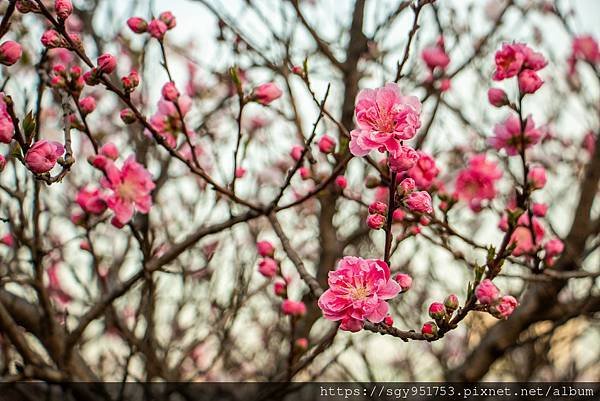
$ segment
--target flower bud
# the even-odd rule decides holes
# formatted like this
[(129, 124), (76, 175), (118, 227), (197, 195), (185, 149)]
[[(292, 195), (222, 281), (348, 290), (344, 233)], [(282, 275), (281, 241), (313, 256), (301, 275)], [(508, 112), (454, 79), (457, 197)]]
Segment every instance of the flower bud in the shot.
[(57, 15), (60, 19), (65, 20), (72, 14), (73, 10), (73, 6), (70, 0), (55, 0), (55, 4), (54, 8)]
[(341, 175), (340, 175), (336, 177), (335, 182), (335, 183), (339, 188), (343, 190), (344, 189), (347, 187), (347, 180), (345, 176)]
[(376, 201), (372, 203), (371, 203), (368, 208), (368, 212), (371, 214), (380, 214), (385, 216), (388, 210), (388, 205), (382, 202)]
[(540, 217), (544, 217), (546, 214), (548, 209), (548, 205), (543, 203), (534, 203), (532, 206), (532, 211), (535, 216)]
[(167, 82), (163, 87), (161, 92), (164, 99), (168, 101), (175, 102), (179, 98), (180, 94), (175, 85), (173, 82)]
[(147, 29), (151, 36), (159, 40), (160, 41), (162, 40), (167, 30), (167, 28), (166, 24), (162, 21), (157, 19), (152, 19), (148, 25)]
[(393, 316), (388, 315), (384, 318), (383, 323), (388, 326), (393, 326), (394, 321), (392, 317)]
[(528, 174), (528, 179), (533, 189), (542, 189), (545, 185), (547, 181), (546, 170), (542, 167), (533, 167)]
[(110, 54), (106, 53), (97, 58), (97, 63), (99, 71), (103, 73), (109, 74), (113, 72), (115, 70), (116, 66), (116, 61), (115, 57)]
[(22, 49), (20, 44), (16, 42), (12, 41), (6, 41), (0, 45), (0, 64), (8, 66), (14, 65), (21, 57), (22, 53)]
[(431, 340), (436, 338), (438, 333), (438, 329), (436, 324), (434, 323), (436, 322), (426, 322), (422, 327), (421, 332), (422, 334), (427, 340)]
[(116, 160), (119, 156), (119, 152), (115, 144), (111, 142), (108, 142), (101, 147), (99, 153), (104, 156), (112, 160)]
[(84, 73), (83, 78), (86, 84), (90, 86), (94, 86), (98, 84), (100, 82), (99, 77), (99, 71), (97, 68), (93, 68), (93, 69)]
[(386, 217), (380, 214), (369, 214), (366, 221), (369, 228), (376, 230), (382, 229), (386, 222)]
[(287, 287), (285, 283), (286, 282), (278, 281), (276, 282), (275, 282), (273, 287), (274, 291), (275, 294), (282, 297), (286, 295), (287, 291)]
[(296, 145), (292, 147), (290, 154), (293, 160), (298, 161), (299, 161), (301, 157), (304, 150), (304, 147), (299, 145)]
[(306, 314), (306, 306), (303, 302), (299, 301), (294, 301), (287, 299), (283, 301), (281, 309), (284, 314), (297, 317), (302, 316)]
[(497, 287), (493, 283), (490, 279), (483, 279), (475, 289), (475, 294), (478, 300), (481, 304), (488, 305), (494, 303), (498, 299), (499, 295), (499, 291)]
[(86, 115), (91, 113), (95, 110), (96, 106), (96, 103), (94, 98), (90, 96), (88, 96), (79, 100), (79, 105), (82, 112), (82, 114)]
[(295, 343), (294, 343), (296, 348), (302, 351), (304, 351), (308, 349), (308, 345), (309, 345), (308, 339), (307, 339), (303, 337), (301, 338), (296, 339)]
[(138, 17), (132, 17), (127, 20), (127, 24), (130, 29), (135, 33), (138, 34), (145, 33), (148, 29), (148, 24), (146, 20), (142, 18)]
[(401, 209), (395, 209), (392, 215), (393, 222), (401, 222), (404, 220), (405, 216), (405, 212)]
[(408, 170), (415, 166), (415, 165), (419, 159), (418, 153), (413, 149), (407, 146), (401, 146), (399, 150), (395, 154), (391, 154), (388, 161), (390, 168), (393, 172), (400, 172)]
[(302, 167), (301, 166), (299, 170), (302, 180), (308, 180), (310, 177), (311, 179), (311, 172), (309, 168), (305, 166)]
[(66, 47), (66, 42), (56, 30), (50, 29), (43, 33), (41, 38), (41, 42), (47, 49)]
[(275, 250), (275, 249), (271, 242), (267, 241), (258, 241), (256, 245), (258, 254), (262, 257), (273, 257)]
[(539, 77), (535, 71), (527, 69), (518, 74), (518, 83), (519, 89), (522, 94), (529, 94), (534, 93), (542, 86), (543, 82)]
[(419, 213), (432, 213), (432, 202), (431, 197), (428, 192), (424, 191), (415, 191), (408, 195), (405, 201), (406, 205), (411, 211)]
[(490, 88), (488, 91), (488, 99), (490, 104), (496, 107), (501, 107), (509, 104), (508, 98), (506, 92), (503, 90), (499, 88)]
[(459, 301), (457, 296), (454, 294), (449, 294), (444, 301), (444, 305), (448, 313), (451, 314), (457, 309), (459, 305)]
[(176, 19), (174, 15), (169, 11), (165, 11), (160, 14), (158, 19), (163, 22), (166, 26), (168, 30), (169, 30), (173, 29), (176, 25)]
[(489, 312), (495, 317), (499, 319), (507, 319), (513, 312), (518, 305), (518, 301), (513, 297), (509, 295), (505, 295), (497, 303), (493, 305), (489, 308)]
[(411, 288), (412, 284), (412, 277), (407, 274), (402, 273), (398, 273), (395, 277), (395, 281), (400, 285), (402, 293), (407, 291)]
[(121, 120), (126, 124), (128, 125), (134, 123), (136, 120), (136, 115), (131, 109), (127, 108), (122, 110), (121, 109), (120, 116)]
[(404, 178), (400, 183), (397, 188), (398, 195), (405, 196), (411, 193), (415, 190), (416, 186), (414, 179), (410, 178)]
[(319, 139), (318, 143), (319, 151), (326, 154), (331, 153), (335, 150), (336, 143), (334, 139), (330, 136), (328, 135), (324, 135)]
[(274, 83), (265, 83), (260, 85), (255, 88), (252, 95), (252, 99), (261, 104), (267, 105), (282, 96), (282, 92), (280, 88)]
[(259, 265), (258, 269), (259, 273), (268, 278), (272, 278), (276, 275), (278, 270), (278, 266), (277, 262), (273, 259), (269, 257), (266, 257), (259, 261)]
[(433, 302), (429, 307), (429, 316), (434, 319), (436, 320), (440, 320), (442, 319), (446, 316), (446, 312), (445, 308), (443, 304), (439, 302)]
[(136, 89), (140, 82), (139, 74), (138, 74), (137, 70), (132, 70), (128, 76), (121, 77), (121, 81), (124, 89), (127, 93), (131, 93), (132, 92)]

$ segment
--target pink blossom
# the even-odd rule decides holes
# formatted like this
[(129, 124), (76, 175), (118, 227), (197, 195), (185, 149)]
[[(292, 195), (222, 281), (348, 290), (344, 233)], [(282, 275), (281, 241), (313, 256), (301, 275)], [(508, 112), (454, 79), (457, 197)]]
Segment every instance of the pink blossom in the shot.
[(265, 257), (259, 261), (258, 271), (264, 276), (268, 278), (272, 278), (276, 275), (278, 270), (278, 266), (277, 262), (273, 259), (269, 257)]
[(304, 166), (303, 166), (299, 168), (300, 175), (303, 181), (304, 180), (308, 180), (310, 177), (311, 179), (311, 171), (308, 167)]
[(430, 188), (433, 182), (439, 173), (439, 169), (437, 168), (435, 160), (428, 154), (422, 151), (418, 151), (419, 159), (415, 165), (415, 166), (408, 170), (408, 174), (415, 182), (418, 188), (426, 190)]
[(411, 288), (412, 284), (412, 279), (410, 275), (402, 273), (398, 273), (395, 277), (395, 280), (399, 285), (401, 289), (401, 292), (405, 292), (409, 290)]
[(150, 117), (149, 122), (162, 138), (164, 139), (168, 146), (173, 147), (177, 146), (177, 138), (183, 129), (179, 112), (180, 111), (184, 118), (188, 112), (191, 106), (191, 99), (186, 96), (180, 96), (176, 102), (179, 108), (178, 112), (174, 102), (164, 100), (164, 99), (159, 100), (157, 112), (152, 116)]
[(542, 86), (543, 82), (536, 72), (532, 70), (528, 69), (519, 73), (518, 78), (518, 83), (519, 89), (522, 94), (529, 94), (534, 93)]
[(562, 253), (564, 249), (564, 244), (561, 240), (557, 238), (554, 238), (550, 240), (544, 245), (544, 248), (546, 253), (546, 257), (553, 257), (558, 255)]
[(86, 188), (82, 188), (78, 193), (76, 197), (76, 201), (82, 209), (86, 212), (90, 214), (101, 214), (107, 209), (107, 204), (99, 190), (96, 188), (92, 189)]
[(366, 219), (367, 225), (370, 229), (377, 230), (382, 229), (386, 222), (386, 218), (384, 215), (378, 214), (369, 214)]
[(269, 104), (280, 97), (281, 97), (282, 93), (281, 89), (274, 83), (265, 83), (258, 86), (254, 89), (253, 94), (253, 98), (259, 103), (265, 105)]
[(44, 140), (43, 139), (36, 142), (30, 147), (25, 156), (25, 162), (28, 168), (33, 172), (37, 174), (42, 174), (51, 170), (54, 166), (60, 156), (64, 153), (64, 149), (63, 145), (57, 142)]
[(406, 146), (400, 146), (398, 150), (395, 154), (390, 154), (388, 161), (391, 170), (396, 173), (408, 170), (415, 166), (419, 159), (419, 154), (415, 150), (410, 147)]
[(16, 42), (12, 41), (6, 41), (0, 45), (0, 64), (7, 65), (5, 66), (10, 66), (16, 63), (21, 57), (22, 53), (22, 49), (20, 44)]
[(401, 209), (395, 209), (392, 215), (393, 222), (401, 222), (404, 220), (405, 216), (405, 212)]
[(306, 307), (304, 303), (300, 301), (294, 301), (287, 299), (283, 301), (281, 308), (282, 312), (286, 315), (295, 316), (302, 316), (306, 314)]
[(73, 6), (70, 0), (55, 0), (55, 4), (54, 7), (57, 15), (60, 19), (65, 20), (72, 14), (73, 10)]
[(155, 186), (150, 173), (140, 164), (136, 162), (133, 155), (126, 159), (121, 169), (117, 168), (112, 161), (107, 161), (104, 171), (106, 177), (102, 178), (101, 183), (102, 187), (113, 192), (106, 199), (107, 205), (115, 214), (116, 220), (123, 225), (129, 222), (136, 210), (141, 213), (148, 213), (152, 204), (151, 192)]
[(281, 281), (276, 281), (273, 286), (274, 292), (277, 296), (283, 296), (285, 295), (287, 291), (287, 287), (285, 282)]
[(372, 150), (376, 149), (381, 152), (385, 151), (394, 154), (400, 149), (401, 141), (410, 139), (415, 135), (421, 124), (420, 120), (421, 104), (417, 97), (411, 96), (402, 96), (398, 84), (388, 83), (382, 88), (361, 90), (356, 98), (355, 113), (357, 128), (351, 132), (350, 152), (356, 156), (365, 156)]
[(91, 113), (95, 110), (96, 106), (96, 102), (94, 98), (91, 96), (86, 96), (88, 97), (81, 98), (79, 101), (79, 105), (83, 114), (86, 115)]
[(245, 168), (241, 167), (237, 167), (235, 171), (235, 177), (238, 178), (243, 178), (245, 175), (247, 171)]
[(547, 181), (546, 170), (542, 167), (534, 167), (530, 169), (528, 175), (528, 179), (531, 185), (535, 189), (541, 189), (545, 186)]
[(13, 235), (9, 233), (6, 234), (0, 238), (0, 243), (8, 247), (13, 247), (15, 244), (15, 240)]
[(435, 68), (446, 69), (450, 61), (450, 59), (443, 47), (437, 45), (435, 46), (427, 47), (421, 52), (421, 57), (427, 66), (430, 70), (434, 70)]
[(521, 127), (519, 117), (515, 114), (510, 114), (504, 122), (496, 125), (494, 129), (494, 136), (489, 139), (490, 143), (496, 150), (505, 149), (508, 155), (511, 156), (518, 155), (524, 143), (526, 149), (532, 146), (538, 142), (542, 135), (540, 131), (535, 128), (534, 122), (530, 115), (528, 116), (525, 122), (525, 126), (523, 138), (521, 136)]
[(572, 43), (572, 57), (575, 59), (584, 60), (588, 62), (593, 64), (600, 63), (600, 50), (598, 42), (590, 35), (582, 35), (575, 38)]
[(490, 104), (496, 107), (501, 107), (508, 104), (509, 103), (507, 95), (505, 91), (499, 88), (490, 88), (487, 93), (488, 99)]
[(475, 289), (475, 294), (478, 300), (482, 304), (486, 304), (488, 305), (494, 303), (498, 299), (499, 295), (499, 290), (490, 279), (483, 279)]
[(324, 135), (318, 140), (318, 145), (320, 152), (327, 154), (333, 152), (335, 149), (336, 143), (334, 139), (330, 136), (328, 135)]
[(159, 40), (160, 41), (162, 40), (165, 34), (168, 29), (167, 25), (162, 21), (158, 19), (152, 19), (148, 25), (147, 30), (150, 34), (153, 37)]
[(344, 189), (346, 188), (348, 183), (346, 177), (342, 175), (340, 175), (335, 178), (335, 183), (339, 188)]
[(491, 308), (490, 311), (495, 317), (503, 319), (507, 319), (513, 312), (518, 305), (518, 301), (514, 297), (509, 295), (505, 295), (500, 299), (498, 303)]
[(406, 205), (411, 211), (419, 213), (432, 213), (432, 201), (431, 197), (428, 192), (424, 191), (416, 191), (409, 194), (405, 200)]
[(457, 177), (455, 193), (458, 198), (467, 201), (472, 210), (476, 211), (480, 210), (483, 200), (491, 200), (495, 198), (496, 194), (495, 183), (502, 177), (502, 172), (498, 167), (497, 162), (486, 160), (486, 155), (482, 154), (473, 156), (469, 161), (469, 166), (465, 169), (461, 170)]
[(4, 155), (0, 154), (0, 171), (1, 173), (4, 169), (6, 165), (6, 157), (5, 159)]
[(530, 69), (536, 71), (541, 69), (546, 66), (547, 62), (541, 53), (535, 52), (525, 44), (518, 43), (512, 44), (504, 44), (501, 49), (496, 52), (495, 57), (496, 69), (493, 76), (494, 80), (498, 81), (515, 76), (523, 69)]
[(161, 92), (164, 99), (168, 101), (174, 102), (179, 98), (180, 94), (175, 85), (174, 82), (167, 82), (162, 88), (162, 92)]
[[(534, 252), (540, 244), (545, 234), (545, 230), (539, 220), (535, 218), (532, 219), (532, 228), (530, 228), (529, 219), (528, 215), (525, 213), (518, 220), (516, 229), (514, 231), (510, 239), (510, 245), (516, 245), (512, 253), (515, 257)], [(531, 234), (532, 230), (535, 236), (535, 242), (533, 239)]]
[(135, 33), (140, 34), (146, 32), (148, 28), (148, 24), (146, 20), (142, 18), (138, 17), (132, 17), (127, 20), (127, 24), (130, 29)]
[(99, 151), (100, 154), (110, 159), (115, 160), (119, 157), (119, 152), (115, 144), (111, 142), (108, 142), (102, 146)]
[(14, 135), (14, 125), (12, 119), (8, 113), (7, 109), (6, 104), (3, 99), (4, 97), (2, 93), (0, 93), (0, 142), (5, 143), (10, 143)]
[(275, 249), (271, 242), (267, 241), (258, 241), (256, 245), (258, 254), (262, 257), (266, 257), (267, 256), (272, 257), (274, 254)]
[(110, 54), (107, 53), (102, 55), (97, 58), (97, 62), (98, 68), (100, 72), (108, 74), (112, 73), (115, 69), (117, 63), (115, 57)]
[(548, 209), (548, 205), (543, 203), (534, 203), (532, 206), (532, 211), (535, 216), (540, 217), (544, 217), (546, 214)]
[(41, 39), (41, 43), (48, 49), (64, 47), (67, 43), (59, 33), (56, 30), (50, 29), (43, 33)]
[(323, 293), (318, 301), (318, 305), (322, 310), (325, 318), (334, 321), (341, 321), (341, 330), (356, 331), (362, 330), (365, 319), (375, 323), (381, 322), (388, 313), (388, 305), (386, 300), (393, 298), (401, 291), (398, 283), (390, 278), (390, 271), (388, 265), (383, 260), (363, 259), (359, 257), (346, 256), (339, 261), (336, 270), (329, 272), (328, 283), (330, 288)]

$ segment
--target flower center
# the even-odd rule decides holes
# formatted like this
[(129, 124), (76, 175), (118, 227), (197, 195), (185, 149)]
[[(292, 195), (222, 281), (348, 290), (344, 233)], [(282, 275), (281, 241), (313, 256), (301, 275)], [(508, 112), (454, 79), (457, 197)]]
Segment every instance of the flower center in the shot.
[(118, 187), (117, 191), (120, 197), (124, 199), (124, 200), (131, 201), (135, 200), (136, 196), (136, 191), (137, 193), (135, 186), (129, 181), (125, 181)]
[(361, 300), (365, 299), (369, 296), (369, 292), (368, 289), (362, 286), (360, 286), (355, 288), (350, 291), (350, 295), (353, 300)]

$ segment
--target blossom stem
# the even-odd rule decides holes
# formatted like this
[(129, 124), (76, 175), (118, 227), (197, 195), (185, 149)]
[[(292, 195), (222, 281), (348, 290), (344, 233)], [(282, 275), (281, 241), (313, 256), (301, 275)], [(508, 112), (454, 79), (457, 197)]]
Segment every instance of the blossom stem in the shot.
[(386, 233), (385, 244), (384, 256), (384, 260), (389, 266), (390, 260), (390, 255), (392, 239), (392, 232), (391, 234), (393, 219), (393, 212), (395, 208), (396, 179), (396, 172), (391, 172), (391, 175), (389, 187), (389, 199), (387, 219), (385, 233)]

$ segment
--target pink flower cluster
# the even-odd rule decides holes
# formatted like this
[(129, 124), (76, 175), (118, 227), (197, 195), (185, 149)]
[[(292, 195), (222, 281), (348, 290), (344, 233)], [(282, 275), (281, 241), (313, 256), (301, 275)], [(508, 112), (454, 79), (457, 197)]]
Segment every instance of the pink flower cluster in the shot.
[(513, 312), (518, 305), (518, 301), (513, 296), (507, 295), (500, 297), (500, 292), (490, 279), (483, 279), (475, 289), (475, 295), (480, 303), (488, 306), (488, 311), (494, 316), (499, 319), (507, 319)]
[(495, 59), (496, 69), (493, 76), (494, 80), (499, 81), (516, 76), (518, 76), (519, 86), (521, 93), (533, 93), (541, 86), (542, 82), (536, 72), (547, 66), (547, 62), (542, 54), (534, 51), (526, 45), (521, 43), (507, 44), (503, 45), (501, 49), (496, 52)]
[(486, 155), (482, 154), (471, 157), (468, 167), (460, 171), (456, 179), (455, 192), (455, 197), (463, 200), (467, 202), (473, 211), (480, 211), (482, 206), (483, 201), (495, 199), (496, 193), (495, 183), (502, 177), (502, 172), (499, 168), (497, 163), (486, 159)]
[(569, 71), (570, 74), (574, 74), (577, 61), (584, 61), (593, 65), (600, 65), (600, 47), (597, 41), (590, 35), (582, 35), (574, 38), (572, 45), (572, 49), (571, 54), (568, 59)]
[(325, 318), (334, 321), (341, 321), (340, 329), (355, 332), (361, 330), (364, 325), (365, 320), (375, 323), (382, 322), (387, 315), (389, 306), (386, 301), (397, 296), (401, 289), (400, 285), (394, 280), (390, 278), (390, 269), (384, 261), (373, 259), (365, 259), (358, 257), (346, 256), (339, 261), (336, 270), (329, 272), (328, 283), (330, 288), (323, 293), (318, 301), (318, 305), (321, 309)]
[(364, 156), (373, 150), (386, 151), (394, 155), (401, 149), (401, 141), (411, 139), (415, 135), (421, 124), (420, 120), (421, 104), (417, 97), (411, 96), (403, 96), (397, 84), (389, 83), (382, 88), (361, 90), (356, 99), (355, 115), (358, 128), (351, 132), (350, 152), (356, 156)]
[[(178, 96), (174, 102), (164, 98), (158, 101), (158, 106), (157, 111), (154, 115), (150, 117), (149, 122), (152, 126), (165, 141), (167, 145), (173, 148), (177, 146), (177, 136), (182, 132), (183, 128), (181, 120), (187, 115), (191, 107), (191, 99), (186, 96)], [(194, 136), (193, 132), (189, 131), (186, 135)], [(146, 132), (149, 137), (151, 132)]]
[(160, 14), (158, 18), (153, 18), (149, 23), (144, 19), (140, 17), (132, 17), (127, 20), (127, 24), (132, 31), (137, 34), (148, 33), (153, 37), (160, 41), (162, 41), (167, 31), (176, 27), (176, 19), (170, 11), (165, 11)]
[(450, 87), (451, 83), (449, 78), (446, 77), (446, 70), (450, 62), (450, 59), (445, 49), (444, 38), (440, 36), (434, 45), (426, 48), (422, 51), (421, 56), (422, 59), (425, 63), (429, 71), (426, 82), (430, 84), (437, 84), (436, 88), (441, 92), (447, 91)]
[(509, 156), (519, 155), (523, 148), (527, 149), (539, 142), (542, 136), (540, 130), (536, 128), (532, 117), (528, 116), (524, 122), (524, 126), (523, 135), (521, 135), (521, 123), (517, 114), (510, 114), (503, 123), (498, 123), (494, 129), (494, 136), (489, 139), (489, 143), (497, 150), (504, 149)]
[(104, 173), (104, 177), (99, 182), (105, 191), (101, 192), (97, 189), (83, 188), (78, 194), (76, 200), (84, 211), (91, 214), (102, 214), (107, 207), (113, 211), (114, 215), (111, 223), (118, 228), (122, 227), (130, 221), (136, 211), (146, 214), (150, 210), (152, 203), (151, 193), (155, 186), (150, 173), (140, 164), (136, 162), (133, 155), (127, 158), (120, 169), (112, 159), (118, 157), (112, 146), (101, 149), (101, 154), (92, 157), (91, 161), (93, 165)]

